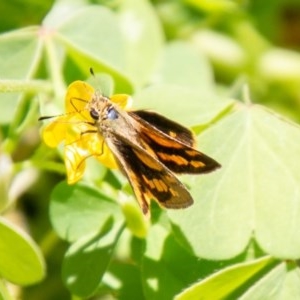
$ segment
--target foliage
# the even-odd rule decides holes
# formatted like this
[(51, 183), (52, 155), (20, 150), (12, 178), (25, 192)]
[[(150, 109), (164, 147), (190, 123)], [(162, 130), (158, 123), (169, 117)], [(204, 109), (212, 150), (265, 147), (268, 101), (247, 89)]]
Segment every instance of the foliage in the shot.
[[(299, 3), (295, 1), (200, 1), (192, 0), (170, 1), (127, 0), (121, 1), (46, 1), (43, 5), (34, 0), (0, 4), (3, 15), (0, 39), (0, 88), (1, 94), (0, 129), (0, 298), (5, 300), (19, 297), (23, 299), (150, 299), (299, 299), (300, 218), (299, 161), (300, 146), (299, 109), (300, 60)], [(67, 185), (64, 163), (62, 159), (63, 148), (49, 150), (40, 140), (38, 117), (42, 115), (62, 115), (66, 85), (76, 80), (84, 80), (108, 94), (123, 93), (132, 95), (134, 108), (150, 108), (194, 129), (200, 150), (222, 163), (222, 169), (204, 176), (184, 176), (180, 178), (188, 187), (195, 201), (192, 207), (182, 210), (163, 210), (153, 203), (151, 220), (145, 220), (126, 181), (119, 171), (107, 169), (91, 158), (87, 160), (87, 169), (81, 182), (73, 185)], [(97, 76), (91, 78), (88, 73), (91, 66)]]

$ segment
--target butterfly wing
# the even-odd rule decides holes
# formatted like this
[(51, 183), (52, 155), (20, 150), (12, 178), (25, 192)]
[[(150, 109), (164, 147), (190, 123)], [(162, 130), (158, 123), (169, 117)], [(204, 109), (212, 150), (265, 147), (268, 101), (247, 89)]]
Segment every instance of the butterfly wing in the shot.
[(138, 145), (133, 144), (132, 142), (121, 136), (113, 136), (105, 140), (113, 153), (121, 169), (128, 179), (144, 214), (149, 215), (149, 207), (150, 199), (156, 200), (162, 207), (169, 208), (183, 208), (189, 206), (194, 202), (190, 194), (182, 183), (160, 162), (156, 158), (151, 156), (147, 151)]
[(198, 174), (210, 172), (220, 167), (220, 164), (210, 157), (201, 152), (200, 152), (193, 148), (194, 140), (192, 132), (188, 129), (177, 123), (155, 113), (146, 111), (132, 111), (130, 114), (132, 118), (136, 120), (139, 124), (138, 128), (140, 137), (144, 140), (148, 147), (150, 147), (155, 154), (158, 160), (164, 164), (167, 168), (176, 173), (189, 173)]
[(143, 110), (136, 110), (138, 111), (129, 112), (135, 120), (137, 115), (141, 121), (146, 122), (160, 131), (171, 137), (172, 137), (186, 145), (190, 146), (194, 146), (195, 142), (193, 133), (187, 128), (161, 115), (157, 113), (149, 111)]

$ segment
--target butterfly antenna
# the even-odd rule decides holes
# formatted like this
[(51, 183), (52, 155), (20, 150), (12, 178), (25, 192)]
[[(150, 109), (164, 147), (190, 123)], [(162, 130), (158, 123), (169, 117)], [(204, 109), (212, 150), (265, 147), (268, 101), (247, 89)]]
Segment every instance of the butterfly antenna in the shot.
[(41, 121), (49, 119), (61, 117), (72, 114), (79, 114), (77, 113), (81, 114), (81, 113), (86, 110), (84, 109), (76, 111), (73, 112), (70, 112), (62, 114), (55, 115), (49, 116), (42, 116), (38, 118), (38, 121)]
[(42, 116), (38, 118), (38, 121), (41, 121), (54, 118), (59, 117), (65, 115), (63, 114), (59, 114), (61, 115), (47, 116)]
[(90, 67), (89, 71), (90, 69), (90, 73), (94, 78), (95, 76), (95, 75), (94, 71), (92, 67)]
[[(96, 85), (96, 86), (101, 87), (101, 80), (95, 75), (94, 70), (91, 66), (89, 70), (91, 72), (89, 73), (93, 76), (93, 80)], [(100, 89), (102, 88), (98, 88), (96, 92), (98, 92), (102, 95), (104, 95), (102, 90)]]

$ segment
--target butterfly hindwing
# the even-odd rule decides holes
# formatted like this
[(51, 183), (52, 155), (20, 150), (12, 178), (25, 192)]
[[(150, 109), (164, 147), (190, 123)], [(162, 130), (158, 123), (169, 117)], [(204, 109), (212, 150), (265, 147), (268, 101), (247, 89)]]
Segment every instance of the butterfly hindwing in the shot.
[(149, 210), (149, 202), (151, 198), (157, 201), (162, 206), (166, 208), (185, 208), (193, 203), (192, 197), (183, 184), (160, 162), (155, 158), (150, 155), (142, 148), (138, 145), (136, 145), (123, 137), (119, 136), (117, 137), (112, 137), (106, 141), (113, 152), (120, 167), (128, 179), (142, 209), (144, 214), (148, 214)]

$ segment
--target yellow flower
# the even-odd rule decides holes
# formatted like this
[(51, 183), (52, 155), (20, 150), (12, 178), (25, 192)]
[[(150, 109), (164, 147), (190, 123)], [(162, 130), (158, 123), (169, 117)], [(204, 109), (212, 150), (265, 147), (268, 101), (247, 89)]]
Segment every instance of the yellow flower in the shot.
[[(113, 155), (104, 141), (103, 137), (98, 133), (97, 128), (93, 125), (94, 121), (86, 107), (88, 102), (91, 100), (95, 92), (94, 88), (85, 82), (79, 81), (75, 81), (69, 85), (65, 99), (65, 105), (66, 113), (58, 117), (52, 122), (47, 125), (43, 130), (42, 136), (45, 143), (50, 147), (54, 148), (64, 141), (64, 156), (67, 173), (68, 184), (76, 183), (83, 175), (85, 168), (85, 160), (90, 157), (94, 157), (106, 166), (110, 168), (117, 168), (117, 164)], [(131, 98), (127, 95), (123, 94), (120, 94), (111, 96), (110, 100), (116, 103), (123, 108), (127, 108)]]

